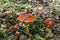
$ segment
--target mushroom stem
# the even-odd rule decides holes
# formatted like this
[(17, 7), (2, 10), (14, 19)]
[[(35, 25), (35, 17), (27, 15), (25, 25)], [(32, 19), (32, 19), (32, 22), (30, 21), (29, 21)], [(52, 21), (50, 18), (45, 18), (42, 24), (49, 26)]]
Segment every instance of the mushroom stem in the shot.
[(27, 23), (25, 24), (27, 33), (28, 35), (29, 31), (28, 25), (30, 24)]

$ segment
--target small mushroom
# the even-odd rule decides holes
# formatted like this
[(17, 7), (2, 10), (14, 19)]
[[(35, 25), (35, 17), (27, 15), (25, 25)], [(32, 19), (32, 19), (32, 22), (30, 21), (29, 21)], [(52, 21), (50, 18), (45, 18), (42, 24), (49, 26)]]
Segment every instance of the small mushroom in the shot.
[(26, 30), (27, 28), (27, 34), (28, 32), (29, 34), (28, 23), (33, 22), (36, 20), (36, 17), (35, 17), (30, 14), (22, 14), (24, 15), (18, 16), (17, 20), (22, 21), (20, 22), (25, 22)]
[(21, 34), (18, 32), (16, 32), (16, 36), (19, 37)]
[(16, 23), (14, 26), (14, 31), (16, 31), (19, 27)]
[(49, 17), (48, 19), (46, 19), (45, 23), (48, 28), (52, 29), (54, 27), (55, 23), (52, 21), (51, 20)]

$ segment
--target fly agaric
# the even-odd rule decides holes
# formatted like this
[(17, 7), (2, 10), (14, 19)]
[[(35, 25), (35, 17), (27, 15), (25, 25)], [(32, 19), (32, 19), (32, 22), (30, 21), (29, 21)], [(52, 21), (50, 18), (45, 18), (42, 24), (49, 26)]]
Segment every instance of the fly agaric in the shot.
[(16, 36), (19, 37), (20, 35), (20, 33), (18, 32), (16, 32)]
[(24, 14), (20, 16), (16, 19), (18, 20), (26, 23), (33, 22), (37, 19), (36, 18), (30, 14)]
[(15, 23), (14, 27), (15, 32), (17, 30), (19, 26), (16, 24)]
[(24, 14), (20, 16), (18, 16), (17, 20), (22, 21), (20, 22), (25, 22), (25, 25), (28, 33), (29, 33), (28, 24), (28, 23), (36, 21), (36, 17), (35, 17), (30, 14)]
[(45, 23), (48, 28), (53, 28), (54, 26), (54, 22), (50, 20), (52, 19), (49, 18), (47, 19), (46, 19)]

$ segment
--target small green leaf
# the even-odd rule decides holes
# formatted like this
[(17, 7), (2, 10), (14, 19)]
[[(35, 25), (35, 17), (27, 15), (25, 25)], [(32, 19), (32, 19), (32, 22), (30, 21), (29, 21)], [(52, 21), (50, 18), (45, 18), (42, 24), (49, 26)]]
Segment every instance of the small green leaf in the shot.
[(1, 4), (0, 6), (0, 10), (4, 8)]
[(0, 28), (0, 33), (3, 33), (4, 32), (3, 28)]
[(45, 40), (45, 39), (38, 35), (35, 35), (35, 38), (41, 40)]

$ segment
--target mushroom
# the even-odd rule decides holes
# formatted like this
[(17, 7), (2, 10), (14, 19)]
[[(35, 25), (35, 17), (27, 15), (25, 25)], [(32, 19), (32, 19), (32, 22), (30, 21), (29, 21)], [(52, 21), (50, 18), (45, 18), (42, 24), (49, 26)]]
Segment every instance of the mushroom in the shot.
[(20, 27), (16, 24), (13, 26), (14, 30), (15, 31)]
[(36, 17), (35, 17), (30, 14), (23, 14), (20, 16), (18, 16), (17, 20), (18, 20), (25, 23), (26, 29), (27, 29), (27, 33), (29, 33), (29, 31), (28, 26), (30, 22), (32, 22), (36, 21)]

